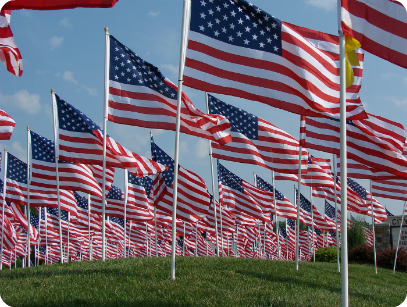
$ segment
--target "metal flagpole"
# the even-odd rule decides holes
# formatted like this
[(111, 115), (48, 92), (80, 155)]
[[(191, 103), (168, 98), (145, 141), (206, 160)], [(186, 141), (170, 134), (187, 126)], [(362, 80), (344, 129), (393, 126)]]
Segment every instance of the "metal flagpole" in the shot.
[(3, 256), (4, 240), (4, 218), (5, 214), (6, 194), (6, 183), (7, 163), (7, 151), (8, 150), (4, 149), (4, 155), (3, 160), (4, 158), (3, 167), (3, 196), (2, 213), (1, 240), (0, 260), (0, 270), (2, 270), (2, 260)]
[(220, 216), (220, 229), (221, 243), (222, 257), (224, 257), (223, 240), (223, 223), (222, 219), (223, 217), (222, 210), (223, 212), (221, 204), (219, 202)]
[(47, 215), (46, 208), (44, 208), (44, 213), (45, 217), (44, 222), (45, 228), (46, 244), (46, 251), (45, 255), (46, 259), (46, 264), (48, 264), (48, 237), (47, 233), (48, 235), (47, 226)]
[(277, 246), (278, 260), (281, 260), (280, 253), (280, 248), (279, 231), (279, 226), (277, 210), (276, 203), (276, 197), (275, 180), (274, 171), (272, 171), (272, 177), (273, 195), (273, 201), (275, 210), (276, 222), (277, 241)]
[[(210, 165), (211, 169), (212, 187), (213, 202), (214, 208), (214, 217), (215, 225), (216, 245), (216, 252), (218, 258), (219, 256), (219, 248), (218, 235), (217, 216), (216, 208), (215, 193), (215, 183), (213, 165), (212, 149), (211, 145), (211, 141), (209, 139), (209, 149)], [(209, 114), (209, 109), (208, 94), (209, 93), (205, 92), (205, 98), (206, 104), (207, 114)]]
[(314, 228), (313, 211), (313, 204), (312, 191), (312, 187), (310, 187), (310, 191), (311, 209), (311, 221), (312, 227), (311, 225), (312, 235), (312, 239), (311, 248), (313, 256), (313, 262), (315, 262), (315, 254), (314, 237)]
[(27, 128), (27, 217), (27, 225), (28, 223), (27, 232), (27, 247), (28, 253), (27, 251), (28, 257), (28, 267), (30, 267), (31, 266), (30, 261), (30, 213), (30, 165), (30, 152), (31, 146), (30, 129), (28, 125)]
[(186, 222), (183, 222), (184, 226), (183, 224), (184, 227), (183, 228), (183, 256), (185, 256), (185, 234)]
[[(300, 145), (299, 148), (299, 159), (298, 180), (298, 194), (296, 198), (297, 212), (296, 229), (296, 233), (295, 254), (295, 267), (297, 271), (299, 268), (298, 250), (299, 248), (299, 233), (300, 213), (300, 197), (301, 177), (301, 169), (302, 149), (302, 145)], [(295, 184), (294, 186), (294, 192), (295, 190)], [(295, 197), (295, 192), (294, 195)]]
[[(154, 223), (155, 239), (155, 249), (157, 259), (158, 257), (158, 248), (157, 246), (158, 242), (157, 233), (157, 224), (156, 209), (156, 205), (154, 201)], [(152, 139), (153, 135), (152, 136), (152, 131), (150, 131), (150, 139)]]
[(69, 249), (70, 245), (70, 214), (68, 211), (68, 219), (67, 224), (68, 222), (67, 240), (67, 263), (69, 263), (70, 251), (70, 247)]
[(126, 237), (127, 211), (128, 190), (128, 170), (126, 169), (125, 168), (124, 173), (125, 188), (124, 195), (124, 258), (126, 258)]
[(104, 82), (104, 106), (103, 129), (103, 169), (102, 192), (102, 261), (105, 261), (106, 257), (106, 235), (105, 222), (106, 214), (105, 216), (106, 196), (106, 189), (105, 185), (106, 181), (106, 146), (107, 130), (108, 108), (109, 84), (109, 75), (110, 41), (110, 36), (108, 32), (108, 27), (105, 27), (105, 59)]
[(375, 231), (375, 227), (374, 210), (373, 201), (372, 184), (372, 180), (370, 180), (370, 191), (372, 215), (372, 222), (373, 240), (374, 260), (375, 272), (377, 275), (377, 265), (376, 248)]
[(38, 211), (39, 217), (39, 222), (38, 226), (39, 230), (38, 245), (37, 244), (38, 248), (38, 252), (37, 263), (37, 267), (39, 264), (39, 249), (41, 242), (41, 214), (42, 216), (41, 211), (42, 211), (40, 207), (39, 213)]
[(91, 248), (91, 239), (90, 228), (90, 224), (91, 206), (91, 196), (89, 193), (87, 198), (88, 208), (88, 231), (89, 249), (89, 261), (93, 260), (92, 259)]
[(55, 158), (56, 176), (57, 194), (58, 212), (59, 228), (59, 232), (60, 258), (60, 262), (63, 263), (63, 255), (62, 234), (61, 210), (60, 201), (59, 180), (59, 166), (58, 168), (59, 152), (58, 131), (57, 126), (58, 128), (57, 121), (58, 116), (57, 113), (57, 109), (54, 90), (52, 88), (51, 90), (52, 102), (53, 106), (54, 128), (54, 138)]
[(336, 157), (334, 153), (333, 155), (333, 165), (334, 185), (334, 190), (335, 210), (335, 214), (336, 234), (336, 240), (337, 256), (337, 260), (338, 272), (340, 272), (340, 266), (339, 247), (339, 241), (338, 222), (338, 218), (337, 199), (337, 189), (336, 191), (337, 183), (336, 163)]
[(341, 290), (342, 306), (345, 307), (349, 306), (348, 271), (348, 253), (347, 230), (347, 150), (347, 129), (346, 122), (347, 118), (346, 115), (346, 65), (345, 42), (345, 36), (341, 29), (341, 1), (338, 0), (338, 27), (340, 51), (340, 154), (341, 176), (341, 239), (342, 247), (341, 251), (342, 255)]
[(395, 274), (396, 265), (397, 257), (399, 246), (402, 231), (402, 227), (404, 220), (405, 213), (406, 209), (407, 201), (406, 201), (403, 208), (403, 212), (401, 221), (400, 226), (398, 241), (396, 250), (395, 255), (394, 266), (393, 270), (393, 274)]
[(195, 251), (195, 257), (199, 256), (198, 255), (197, 249), (197, 245), (198, 231), (197, 233), (198, 227), (198, 220), (196, 223), (196, 227), (195, 231), (196, 229), (195, 238), (195, 248), (196, 246)]
[(172, 241), (171, 264), (171, 280), (175, 280), (175, 265), (176, 243), (176, 221), (177, 199), (178, 186), (179, 146), (180, 120), (181, 107), (182, 99), (182, 91), (183, 75), (186, 49), (187, 31), (188, 26), (189, 4), (189, 0), (183, 0), (183, 9), (182, 30), (180, 52), (179, 70), (178, 81), (177, 106), (176, 127), (175, 143), (174, 166), (173, 193), (173, 201), (172, 224)]

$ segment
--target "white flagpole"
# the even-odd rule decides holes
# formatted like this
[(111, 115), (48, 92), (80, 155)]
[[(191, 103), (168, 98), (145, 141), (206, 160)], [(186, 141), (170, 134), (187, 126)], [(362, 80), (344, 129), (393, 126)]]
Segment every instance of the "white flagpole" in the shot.
[(370, 180), (370, 191), (372, 215), (372, 222), (373, 240), (374, 260), (375, 272), (377, 275), (377, 263), (376, 250), (375, 227), (374, 210), (373, 201), (372, 184), (372, 180)]
[(0, 260), (0, 270), (2, 270), (2, 260), (3, 256), (4, 240), (4, 218), (5, 214), (6, 194), (6, 183), (7, 163), (7, 151), (8, 150), (4, 149), (4, 155), (3, 160), (4, 158), (3, 167), (3, 197), (2, 214), (1, 241)]
[(275, 210), (276, 222), (277, 241), (277, 248), (278, 258), (279, 262), (281, 260), (280, 253), (280, 248), (279, 231), (279, 225), (277, 212), (276, 201), (276, 195), (275, 180), (274, 171), (272, 171), (272, 177), (273, 195), (273, 201)]
[(108, 32), (108, 28), (105, 26), (105, 54), (104, 87), (104, 106), (103, 129), (103, 169), (102, 192), (102, 261), (105, 261), (106, 257), (106, 235), (105, 222), (106, 214), (105, 216), (106, 196), (106, 190), (105, 186), (106, 180), (106, 146), (107, 130), (108, 108), (109, 84), (109, 71), (110, 49), (110, 36)]
[(30, 152), (31, 146), (30, 129), (28, 125), (27, 128), (27, 225), (28, 223), (27, 232), (27, 245), (28, 253), (27, 251), (28, 257), (28, 267), (30, 267), (31, 266), (30, 261), (30, 177), (31, 179), (30, 172)]
[(341, 235), (342, 247), (341, 251), (342, 255), (341, 290), (342, 306), (345, 307), (349, 306), (348, 263), (348, 253), (347, 230), (347, 150), (347, 129), (346, 122), (347, 118), (346, 113), (346, 65), (345, 42), (345, 36), (341, 29), (341, 1), (338, 0), (338, 28), (339, 34), (340, 56), (340, 154), (341, 176)]
[[(157, 248), (158, 243), (157, 232), (157, 220), (156, 209), (156, 205), (154, 201), (154, 224), (155, 240), (155, 249), (157, 259), (158, 257), (158, 246)], [(151, 130), (150, 133), (150, 141), (153, 137), (152, 131)]]
[(70, 248), (70, 219), (69, 215), (70, 215), (68, 211), (68, 219), (67, 224), (68, 222), (67, 240), (67, 263), (69, 263), (70, 251), (69, 246)]
[(312, 239), (311, 248), (313, 256), (313, 262), (315, 262), (315, 254), (314, 237), (314, 228), (313, 211), (313, 204), (312, 191), (312, 187), (310, 187), (310, 191), (311, 209), (311, 218), (312, 228), (311, 226), (312, 234)]
[(173, 192), (173, 201), (172, 224), (172, 241), (171, 264), (171, 280), (175, 280), (175, 268), (176, 240), (176, 218), (177, 202), (178, 182), (179, 150), (180, 117), (181, 110), (182, 96), (182, 92), (183, 74), (185, 61), (186, 45), (188, 24), (189, 6), (189, 0), (183, 0), (183, 12), (182, 27), (179, 68), (178, 81), (177, 105), (176, 128), (175, 142), (174, 167)]
[(403, 212), (401, 221), (400, 226), (398, 241), (396, 250), (395, 255), (394, 266), (393, 270), (393, 274), (395, 274), (396, 265), (397, 257), (399, 246), (402, 231), (402, 227), (404, 220), (405, 213), (406, 209), (407, 201), (406, 201), (403, 208)]
[(39, 220), (38, 229), (39, 227), (39, 235), (38, 239), (39, 238), (37, 246), (38, 246), (38, 251), (37, 264), (38, 267), (39, 263), (39, 249), (41, 242), (41, 211), (43, 210), (38, 210)]
[(126, 258), (126, 233), (127, 215), (127, 209), (128, 191), (128, 170), (126, 169), (125, 168), (124, 173), (125, 188), (124, 195), (124, 258)]
[(339, 241), (338, 222), (338, 218), (337, 199), (337, 189), (336, 191), (337, 183), (336, 163), (336, 157), (334, 153), (333, 155), (333, 165), (334, 185), (334, 190), (335, 210), (335, 214), (336, 234), (336, 240), (337, 256), (337, 260), (338, 272), (340, 272), (340, 266), (339, 247)]
[[(299, 159), (298, 180), (298, 193), (296, 199), (297, 211), (296, 232), (295, 254), (295, 267), (297, 271), (299, 268), (298, 249), (299, 251), (299, 233), (300, 213), (300, 200), (301, 174), (301, 169), (302, 149), (302, 145), (300, 145), (299, 148)], [(295, 184), (294, 186), (294, 192), (295, 190)]]
[(196, 227), (195, 231), (196, 229), (195, 244), (195, 248), (196, 246), (195, 251), (195, 257), (199, 256), (198, 255), (197, 249), (197, 245), (198, 231), (197, 233), (198, 229), (198, 222), (200, 221), (197, 221), (196, 223)]
[(89, 249), (89, 261), (93, 260), (92, 259), (91, 248), (91, 239), (90, 228), (90, 224), (91, 206), (91, 196), (89, 193), (87, 198), (88, 210), (88, 231)]
[(45, 215), (44, 219), (45, 231), (46, 247), (46, 251), (45, 255), (46, 259), (46, 264), (48, 264), (48, 238), (47, 233), (48, 235), (47, 226), (47, 215), (46, 208), (44, 208), (44, 217)]
[(58, 212), (59, 228), (59, 232), (60, 258), (60, 262), (64, 264), (63, 257), (62, 233), (61, 212), (60, 200), (59, 181), (59, 169), (58, 165), (59, 155), (58, 129), (57, 120), (58, 117), (54, 90), (52, 88), (51, 90), (52, 102), (53, 106), (54, 128), (54, 140), (55, 156), (56, 178), (57, 192)]
[(184, 220), (183, 225), (184, 223), (183, 228), (183, 256), (185, 256), (185, 233), (186, 223)]
[[(210, 165), (211, 169), (212, 187), (213, 202), (214, 208), (214, 217), (215, 225), (216, 245), (216, 252), (218, 258), (219, 256), (219, 249), (218, 234), (217, 217), (215, 195), (215, 182), (213, 166), (213, 160), (211, 142), (209, 139), (209, 149)], [(205, 92), (205, 98), (206, 104), (207, 114), (209, 114), (209, 107), (208, 94), (209, 93)]]

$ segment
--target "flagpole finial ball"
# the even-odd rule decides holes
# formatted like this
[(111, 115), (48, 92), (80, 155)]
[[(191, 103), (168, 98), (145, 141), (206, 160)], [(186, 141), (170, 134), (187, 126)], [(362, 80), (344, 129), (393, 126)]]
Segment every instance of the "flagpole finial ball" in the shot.
[(29, 127), (29, 126), (27, 126), (27, 130), (31, 129)]
[(105, 27), (104, 30), (107, 34), (108, 31), (108, 27)]
[(51, 93), (53, 94), (54, 93), (54, 89), (51, 89)]

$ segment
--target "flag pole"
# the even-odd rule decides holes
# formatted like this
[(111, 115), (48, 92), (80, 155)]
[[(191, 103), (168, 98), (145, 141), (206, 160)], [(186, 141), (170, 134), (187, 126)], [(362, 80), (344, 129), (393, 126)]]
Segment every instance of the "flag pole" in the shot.
[(27, 128), (27, 226), (28, 224), (27, 231), (27, 245), (28, 253), (27, 251), (28, 257), (28, 267), (30, 267), (31, 266), (30, 261), (30, 214), (30, 152), (31, 146), (30, 129), (28, 125)]
[(396, 250), (395, 255), (394, 265), (393, 270), (393, 274), (395, 274), (396, 264), (398, 251), (399, 247), (400, 239), (402, 231), (402, 227), (404, 220), (404, 218), (406, 210), (407, 201), (406, 201), (403, 208), (403, 212), (401, 221), (400, 226), (398, 241)]
[(188, 0), (183, 0), (183, 14), (181, 34), (180, 56), (179, 67), (178, 81), (177, 104), (176, 129), (175, 140), (174, 169), (173, 192), (173, 201), (172, 224), (172, 240), (171, 263), (171, 280), (175, 280), (175, 265), (176, 243), (176, 219), (177, 203), (178, 181), (179, 152), (179, 144), (180, 122), (180, 118), (182, 98), (182, 94), (183, 74), (184, 70), (186, 47), (187, 33), (187, 24), (189, 9)]
[(91, 239), (90, 228), (90, 224), (91, 206), (91, 195), (89, 194), (87, 195), (88, 213), (88, 230), (89, 252), (89, 261), (93, 260), (92, 259), (91, 250)]
[(186, 227), (186, 223), (184, 220), (183, 225), (183, 252), (182, 256), (185, 256), (185, 233)]
[[(156, 209), (156, 205), (154, 201), (154, 223), (155, 239), (155, 249), (157, 259), (158, 257), (158, 250), (157, 243), (158, 245), (157, 232), (157, 226)], [(150, 139), (152, 139), (153, 135), (152, 136), (152, 131), (150, 131)]]
[(312, 227), (311, 225), (312, 235), (312, 241), (311, 246), (313, 258), (313, 262), (315, 262), (315, 254), (314, 237), (314, 227), (313, 210), (313, 202), (312, 191), (312, 187), (310, 187), (310, 191), (311, 209), (311, 221)]
[(103, 169), (102, 192), (102, 261), (105, 261), (106, 257), (106, 235), (105, 222), (106, 216), (105, 212), (106, 200), (106, 189), (105, 185), (106, 181), (106, 148), (108, 111), (109, 82), (109, 73), (110, 43), (110, 36), (108, 32), (108, 27), (104, 27), (105, 35), (105, 59), (104, 82), (104, 106), (103, 129)]
[(279, 230), (279, 226), (277, 210), (276, 203), (276, 199), (275, 178), (274, 171), (272, 171), (272, 177), (273, 195), (273, 201), (275, 210), (276, 222), (277, 241), (277, 245), (278, 259), (280, 262), (281, 258), (280, 249)]
[(4, 149), (4, 155), (3, 160), (4, 158), (3, 167), (3, 197), (2, 214), (1, 241), (0, 260), (0, 270), (2, 270), (2, 260), (3, 256), (4, 240), (4, 218), (5, 214), (6, 194), (6, 183), (7, 163), (7, 151), (8, 150)]
[(337, 11), (338, 15), (338, 27), (340, 51), (340, 155), (341, 177), (341, 237), (342, 249), (341, 251), (342, 255), (341, 290), (342, 306), (345, 307), (349, 306), (348, 281), (348, 253), (347, 230), (347, 150), (347, 132), (346, 119), (347, 121), (346, 112), (346, 65), (345, 42), (345, 36), (341, 29), (341, 0), (337, 0), (338, 7)]
[(59, 157), (59, 150), (57, 122), (58, 115), (57, 114), (57, 108), (56, 104), (55, 93), (53, 89), (51, 89), (52, 102), (53, 106), (54, 128), (54, 142), (55, 160), (56, 174), (57, 196), (58, 209), (59, 231), (59, 241), (60, 249), (60, 264), (64, 263), (63, 258), (63, 254), (62, 233), (61, 210), (60, 202), (59, 179), (59, 169), (58, 165)]
[(126, 227), (127, 221), (126, 223), (127, 217), (127, 209), (128, 191), (128, 170), (126, 169), (125, 168), (124, 173), (125, 188), (124, 197), (124, 258), (128, 258), (126, 256)]
[(372, 222), (373, 238), (373, 242), (374, 258), (375, 274), (377, 274), (377, 258), (376, 251), (375, 226), (374, 211), (373, 200), (372, 185), (372, 181), (370, 178), (370, 191), (372, 215)]
[(337, 189), (336, 191), (337, 183), (336, 163), (336, 157), (334, 153), (333, 155), (333, 164), (334, 184), (334, 192), (335, 210), (335, 214), (336, 234), (336, 240), (337, 256), (337, 260), (338, 272), (340, 272), (340, 266), (339, 247), (339, 241), (338, 222), (338, 218), (337, 199)]
[[(299, 270), (299, 261), (298, 257), (299, 241), (299, 233), (300, 213), (300, 197), (301, 177), (301, 168), (302, 150), (302, 146), (300, 143), (299, 150), (299, 159), (298, 180), (298, 188), (297, 195), (294, 194), (294, 196), (298, 196), (296, 198), (297, 212), (296, 231), (295, 253), (295, 266), (296, 270)], [(294, 186), (294, 192), (295, 190), (295, 184)]]
[[(215, 195), (215, 183), (213, 165), (213, 160), (211, 142), (209, 139), (209, 149), (210, 165), (211, 169), (212, 187), (213, 202), (214, 208), (214, 217), (215, 225), (216, 245), (216, 254), (218, 258), (219, 256), (219, 251), (218, 234), (217, 217)], [(206, 104), (207, 114), (209, 114), (209, 107), (208, 94), (209, 93), (205, 92), (205, 98)], [(219, 201), (219, 205), (220, 207), (220, 203)]]

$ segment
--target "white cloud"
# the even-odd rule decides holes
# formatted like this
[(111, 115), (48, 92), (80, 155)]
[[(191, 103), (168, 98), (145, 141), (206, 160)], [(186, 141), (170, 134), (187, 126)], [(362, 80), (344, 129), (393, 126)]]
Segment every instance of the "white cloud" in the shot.
[(0, 144), (0, 150), (3, 154), (5, 147), (7, 150), (7, 151), (11, 153), (19, 159), (23, 161), (23, 162), (27, 162), (27, 149), (22, 147), (20, 143), (17, 140), (9, 145), (3, 144), (5, 143)]
[(179, 145), (179, 150), (180, 154), (187, 154), (189, 153), (188, 142), (184, 141), (181, 141)]
[(151, 10), (150, 11), (148, 14), (148, 15), (153, 17), (157, 17), (160, 13), (159, 11), (155, 12)]
[(196, 156), (199, 158), (204, 158), (208, 156), (209, 154), (209, 144), (208, 140), (200, 139), (199, 139), (195, 146)]
[(78, 82), (73, 76), (73, 72), (67, 71), (65, 71), (62, 76), (65, 81), (70, 82), (76, 84), (78, 84)]
[(391, 72), (388, 72), (386, 73), (381, 74), (381, 77), (384, 79), (389, 79), (397, 76), (395, 74)]
[(54, 50), (56, 48), (61, 46), (63, 42), (64, 38), (62, 36), (58, 37), (59, 36), (54, 36), (49, 39), (50, 50)]
[(62, 19), (59, 23), (59, 25), (69, 28), (73, 27), (72, 26), (70, 23), (68, 18), (66, 18)]
[(332, 11), (336, 8), (337, 2), (337, 0), (305, 0), (305, 3), (328, 11)]
[(178, 74), (178, 66), (177, 66), (170, 64), (164, 64), (160, 65), (161, 67), (166, 69), (170, 71), (171, 73)]
[(403, 98), (401, 99), (397, 97), (391, 96), (389, 96), (384, 98), (387, 100), (392, 102), (397, 105), (396, 106), (407, 109), (407, 98)]
[(97, 89), (91, 88), (85, 87), (87, 86), (82, 85), (82, 88), (87, 91), (89, 95), (93, 96), (97, 96)]
[(13, 95), (2, 95), (0, 92), (0, 105), (3, 106), (12, 107), (20, 109), (30, 114), (38, 114), (42, 107), (40, 101), (40, 96), (37, 94), (29, 94), (27, 90), (23, 89)]

